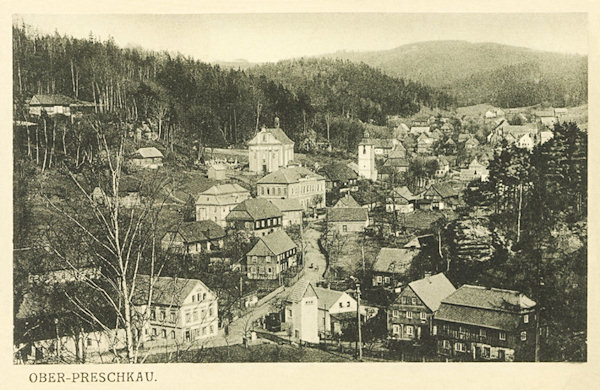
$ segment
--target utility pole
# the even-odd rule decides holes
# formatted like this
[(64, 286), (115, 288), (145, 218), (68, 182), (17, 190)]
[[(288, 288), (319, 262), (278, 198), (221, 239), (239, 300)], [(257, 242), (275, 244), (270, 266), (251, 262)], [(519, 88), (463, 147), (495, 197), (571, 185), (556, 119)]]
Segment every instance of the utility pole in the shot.
[(357, 304), (357, 314), (358, 336), (357, 346), (358, 350), (358, 360), (362, 362), (362, 341), (361, 328), (360, 307), (360, 284), (358, 280), (356, 282)]

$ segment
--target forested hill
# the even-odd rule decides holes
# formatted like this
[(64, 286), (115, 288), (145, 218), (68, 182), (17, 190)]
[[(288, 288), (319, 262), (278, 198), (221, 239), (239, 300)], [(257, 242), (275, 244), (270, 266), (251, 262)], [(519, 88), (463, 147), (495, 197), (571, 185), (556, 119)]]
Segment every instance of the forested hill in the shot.
[[(456, 96), (460, 105), (488, 103), (505, 107), (534, 104), (547, 102), (555, 106), (571, 106), (587, 103), (587, 56), (554, 53), (492, 43), (471, 43), (464, 41), (432, 41), (404, 45), (390, 50), (367, 52), (338, 52), (319, 56), (323, 58), (335, 58), (365, 63), (380, 69), (389, 75), (417, 81), (435, 87), (442, 88), (451, 95)], [(506, 97), (513, 89), (519, 91), (513, 100)], [(525, 86), (532, 92), (528, 95), (524, 96), (521, 90)]]
[[(101, 42), (94, 38), (80, 39), (58, 35), (41, 35), (30, 33), (26, 26), (13, 26), (13, 79), (16, 119), (25, 119), (24, 103), (35, 94), (63, 94), (77, 99), (98, 103), (101, 110), (118, 115), (130, 123), (150, 121), (152, 126), (159, 124), (163, 137), (190, 145), (194, 143), (209, 146), (241, 144), (251, 138), (261, 124), (272, 125), (274, 116), (279, 116), (281, 125), (293, 140), (300, 141), (309, 128), (324, 135), (323, 115), (355, 124), (359, 121), (382, 123), (386, 115), (409, 115), (419, 110), (421, 105), (447, 105), (449, 97), (428, 87), (387, 76), (367, 66), (338, 61), (299, 61), (266, 66), (250, 71), (223, 68), (180, 55), (152, 52), (136, 48), (119, 48), (112, 40)], [(343, 128), (333, 126), (332, 138), (343, 139), (350, 148), (363, 134), (356, 130), (349, 142)]]
[(381, 124), (385, 124), (385, 115), (392, 113), (414, 113), (422, 105), (446, 108), (453, 103), (452, 97), (442, 92), (419, 83), (389, 76), (363, 63), (358, 64), (343, 60), (313, 59), (296, 59), (261, 65), (249, 69), (250, 73), (264, 76), (281, 84), (296, 94), (304, 94), (310, 97), (313, 106), (318, 110), (344, 116), (356, 117), (365, 122), (372, 120)]

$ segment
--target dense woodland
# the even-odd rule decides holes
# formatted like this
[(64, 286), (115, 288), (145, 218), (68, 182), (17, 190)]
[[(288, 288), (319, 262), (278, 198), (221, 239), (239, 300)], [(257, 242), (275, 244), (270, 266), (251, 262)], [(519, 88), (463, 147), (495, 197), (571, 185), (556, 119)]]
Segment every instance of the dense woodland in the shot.
[(152, 52), (139, 49), (120, 49), (111, 39), (103, 43), (91, 35), (88, 39), (77, 39), (59, 35), (38, 35), (25, 25), (13, 27), (15, 120), (25, 120), (24, 103), (35, 94), (63, 94), (77, 99), (97, 103), (99, 112), (117, 114), (128, 122), (148, 121), (157, 128), (161, 138), (169, 142), (193, 143), (199, 146), (224, 146), (242, 143), (250, 139), (261, 125), (272, 126), (274, 117), (278, 116), (288, 136), (298, 143), (309, 130), (315, 131), (325, 140), (329, 128), (331, 141), (353, 149), (363, 136), (351, 128), (372, 121), (383, 124), (387, 115), (407, 116), (419, 111), (422, 105), (447, 107), (453, 100), (445, 94), (420, 84), (387, 76), (365, 65), (358, 65), (345, 61), (320, 60), (285, 62), (276, 65), (260, 67), (248, 72), (222, 68), (180, 55)]

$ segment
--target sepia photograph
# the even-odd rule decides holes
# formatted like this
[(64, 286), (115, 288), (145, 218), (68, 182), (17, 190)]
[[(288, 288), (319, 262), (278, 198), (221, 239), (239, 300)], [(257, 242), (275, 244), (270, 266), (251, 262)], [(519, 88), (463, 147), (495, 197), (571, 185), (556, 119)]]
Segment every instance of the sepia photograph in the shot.
[[(12, 15), (12, 246), (12, 352), (2, 351), (14, 366), (30, 365), (190, 363), (417, 363), (413, 364), (467, 362), (588, 362), (588, 13), (509, 13), (499, 13), (239, 13), (87, 14), (25, 13)], [(108, 371), (101, 382), (128, 382)], [(154, 381), (147, 371), (141, 381)]]

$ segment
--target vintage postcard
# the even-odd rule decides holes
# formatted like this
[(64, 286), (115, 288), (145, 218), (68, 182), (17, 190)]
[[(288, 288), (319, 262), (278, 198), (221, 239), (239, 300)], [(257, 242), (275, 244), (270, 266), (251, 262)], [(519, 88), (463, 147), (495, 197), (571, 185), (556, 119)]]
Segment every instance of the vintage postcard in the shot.
[[(588, 305), (588, 170), (590, 18), (589, 12), (404, 12), (398, 9), (375, 13), (360, 9), (353, 12), (131, 12), (100, 13), (20, 12), (11, 15), (10, 51), (12, 116), (12, 212), (12, 297), (12, 350), (2, 352), (21, 376), (10, 383), (68, 386), (145, 384), (152, 387), (199, 385), (196, 375), (212, 377), (201, 386), (220, 387), (219, 378), (234, 372), (252, 379), (264, 362), (285, 382), (285, 369), (326, 373), (329, 366), (350, 375), (355, 369), (366, 377), (382, 375), (407, 382), (417, 385), (434, 366), (438, 375), (471, 366), (521, 375), (524, 361), (532, 371), (547, 369), (546, 362), (570, 362), (572, 370), (583, 370), (590, 359)], [(159, 363), (173, 364), (178, 376), (171, 378)], [(539, 374), (552, 386), (574, 387), (567, 378), (555, 383)], [(420, 375), (406, 380), (412, 369)]]

